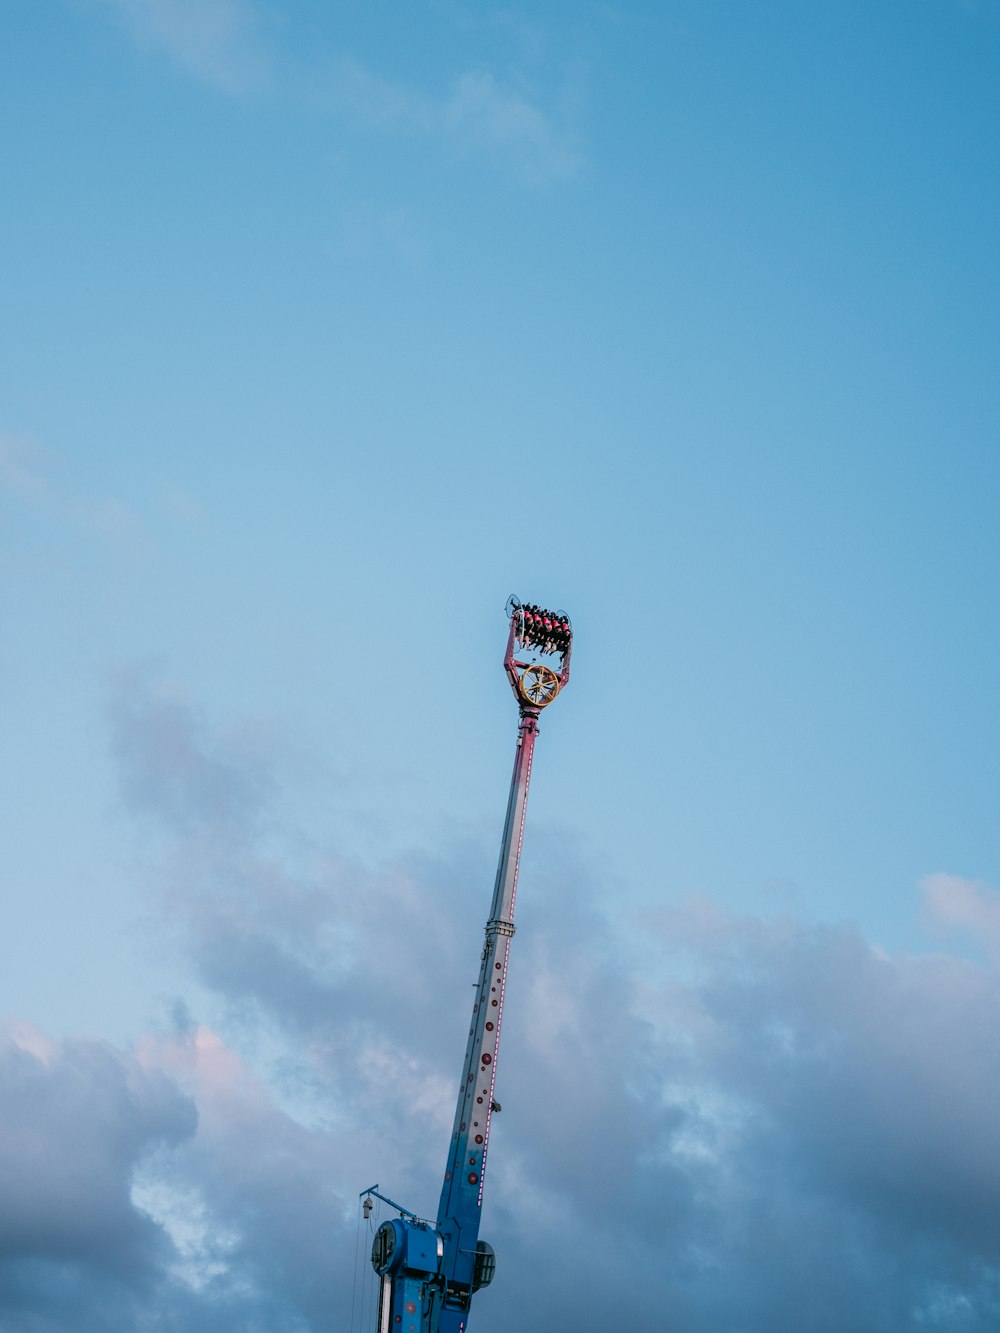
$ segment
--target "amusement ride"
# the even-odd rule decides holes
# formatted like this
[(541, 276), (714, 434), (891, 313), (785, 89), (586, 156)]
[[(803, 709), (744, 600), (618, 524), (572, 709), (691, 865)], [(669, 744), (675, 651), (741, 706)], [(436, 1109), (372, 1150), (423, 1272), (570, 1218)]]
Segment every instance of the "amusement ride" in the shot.
[(470, 1029), (436, 1221), (421, 1218), (379, 1192), (378, 1184), (361, 1192), (365, 1219), (370, 1218), (377, 1197), (400, 1215), (381, 1224), (375, 1234), (370, 1259), (380, 1284), (376, 1333), (466, 1333), (472, 1296), (491, 1282), (497, 1265), (492, 1247), (479, 1238), (491, 1120), (500, 1109), (494, 1094), (510, 944), (515, 932), (514, 913), (529, 784), (540, 713), (563, 691), (569, 679), (573, 632), (568, 615), (509, 598), (506, 609), (510, 624), (504, 665), (519, 711), (515, 758), (490, 914), (486, 928)]

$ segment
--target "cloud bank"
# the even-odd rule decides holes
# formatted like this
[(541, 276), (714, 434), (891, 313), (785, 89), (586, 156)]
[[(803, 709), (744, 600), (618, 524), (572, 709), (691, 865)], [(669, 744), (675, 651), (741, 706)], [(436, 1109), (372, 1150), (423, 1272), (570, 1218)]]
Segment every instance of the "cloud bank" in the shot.
[[(680, 902), (624, 929), (609, 915), (600, 884), (575, 850), (533, 827), (533, 867), (521, 898), (501, 1061), (483, 1235), (498, 1249), (498, 1278), (473, 1309), (475, 1333), (542, 1327), (597, 1333), (622, 1323), (692, 1333), (786, 1329), (888, 1332), (995, 1329), (1000, 1313), (999, 980), (992, 947), (996, 896), (985, 886), (938, 875), (926, 883), (924, 912), (942, 938), (959, 928), (985, 955), (884, 953), (850, 927), (735, 916), (702, 899)], [(439, 859), (366, 871), (274, 816), (281, 756), (214, 728), (192, 705), (136, 676), (123, 683), (112, 712), (124, 797), (156, 848), (155, 894), (193, 977), (217, 997), (216, 1030), (179, 1006), (172, 1022), (123, 1053), (96, 1042), (49, 1043), (25, 1027), (9, 1032), (0, 1109), (5, 1152), (19, 1184), (3, 1202), (0, 1317), (24, 1328), (96, 1329), (108, 1308), (128, 1312), (122, 1328), (369, 1329), (367, 1233), (357, 1236), (357, 1191), (374, 1181), (419, 1213), (435, 1209), (489, 885), (478, 880), (488, 851), (454, 847)]]

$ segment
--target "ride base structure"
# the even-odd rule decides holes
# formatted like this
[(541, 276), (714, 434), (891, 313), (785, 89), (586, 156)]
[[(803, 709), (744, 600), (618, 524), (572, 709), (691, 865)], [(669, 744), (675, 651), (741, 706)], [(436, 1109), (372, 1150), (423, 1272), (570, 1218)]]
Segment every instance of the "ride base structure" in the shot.
[(515, 757), (490, 915), (487, 924), (469, 1036), (436, 1221), (423, 1220), (379, 1192), (378, 1184), (363, 1192), (365, 1217), (370, 1216), (373, 1195), (397, 1210), (399, 1217), (382, 1223), (375, 1235), (370, 1260), (380, 1281), (377, 1333), (466, 1333), (472, 1295), (493, 1280), (496, 1264), (493, 1248), (479, 1237), (491, 1119), (500, 1108), (494, 1097), (497, 1062), (510, 944), (515, 932), (514, 913), (528, 793), (539, 716), (568, 683), (573, 631), (568, 616), (510, 598), (506, 607), (510, 623), (504, 667), (520, 710)]

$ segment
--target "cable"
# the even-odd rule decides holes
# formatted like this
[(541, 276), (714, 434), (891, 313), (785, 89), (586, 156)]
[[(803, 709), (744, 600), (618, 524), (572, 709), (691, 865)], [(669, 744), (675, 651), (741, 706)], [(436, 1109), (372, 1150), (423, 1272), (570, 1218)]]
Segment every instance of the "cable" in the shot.
[(361, 1214), (362, 1204), (359, 1197), (358, 1204), (358, 1215), (357, 1219), (354, 1270), (352, 1286), (352, 1295), (350, 1325), (350, 1333), (356, 1333), (355, 1322), (355, 1314), (359, 1267), (359, 1256), (362, 1225), (362, 1218)]

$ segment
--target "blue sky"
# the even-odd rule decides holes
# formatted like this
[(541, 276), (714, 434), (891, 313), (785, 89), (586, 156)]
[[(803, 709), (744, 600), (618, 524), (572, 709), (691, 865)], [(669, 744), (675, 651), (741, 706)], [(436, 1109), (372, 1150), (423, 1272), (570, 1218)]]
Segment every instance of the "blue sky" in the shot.
[[(0, 1141), (11, 1171), (32, 1131), (39, 1161), (0, 1224), (0, 1322), (26, 1329), (152, 1326), (347, 1328), (357, 1191), (374, 1178), (419, 1212), (434, 1205), (509, 771), (515, 714), (500, 668), (508, 592), (568, 608), (578, 631), (571, 688), (544, 722), (532, 795), (503, 1065), (519, 1108), (495, 1143), (485, 1229), (501, 1260), (473, 1327), (603, 1327), (623, 1314), (683, 1333), (743, 1328), (990, 1329), (998, 1311), (994, 1183), (967, 1158), (994, 1155), (998, 909), (997, 757), (998, 221), (1000, 7), (992, 0), (341, 5), (223, 0), (49, 0), (6, 15), (0, 45), (0, 543), (5, 899), (0, 1011), (9, 1015)], [(589, 1221), (599, 1230), (607, 1294), (637, 1254), (658, 1274), (654, 1308), (587, 1304), (566, 1256), (547, 1274), (536, 1256)], [(52, 1147), (74, 1133), (93, 1146), (85, 1180)], [(79, 1235), (60, 1222), (68, 1171), (79, 1186)], [(561, 1072), (587, 1101), (563, 1107)]]

